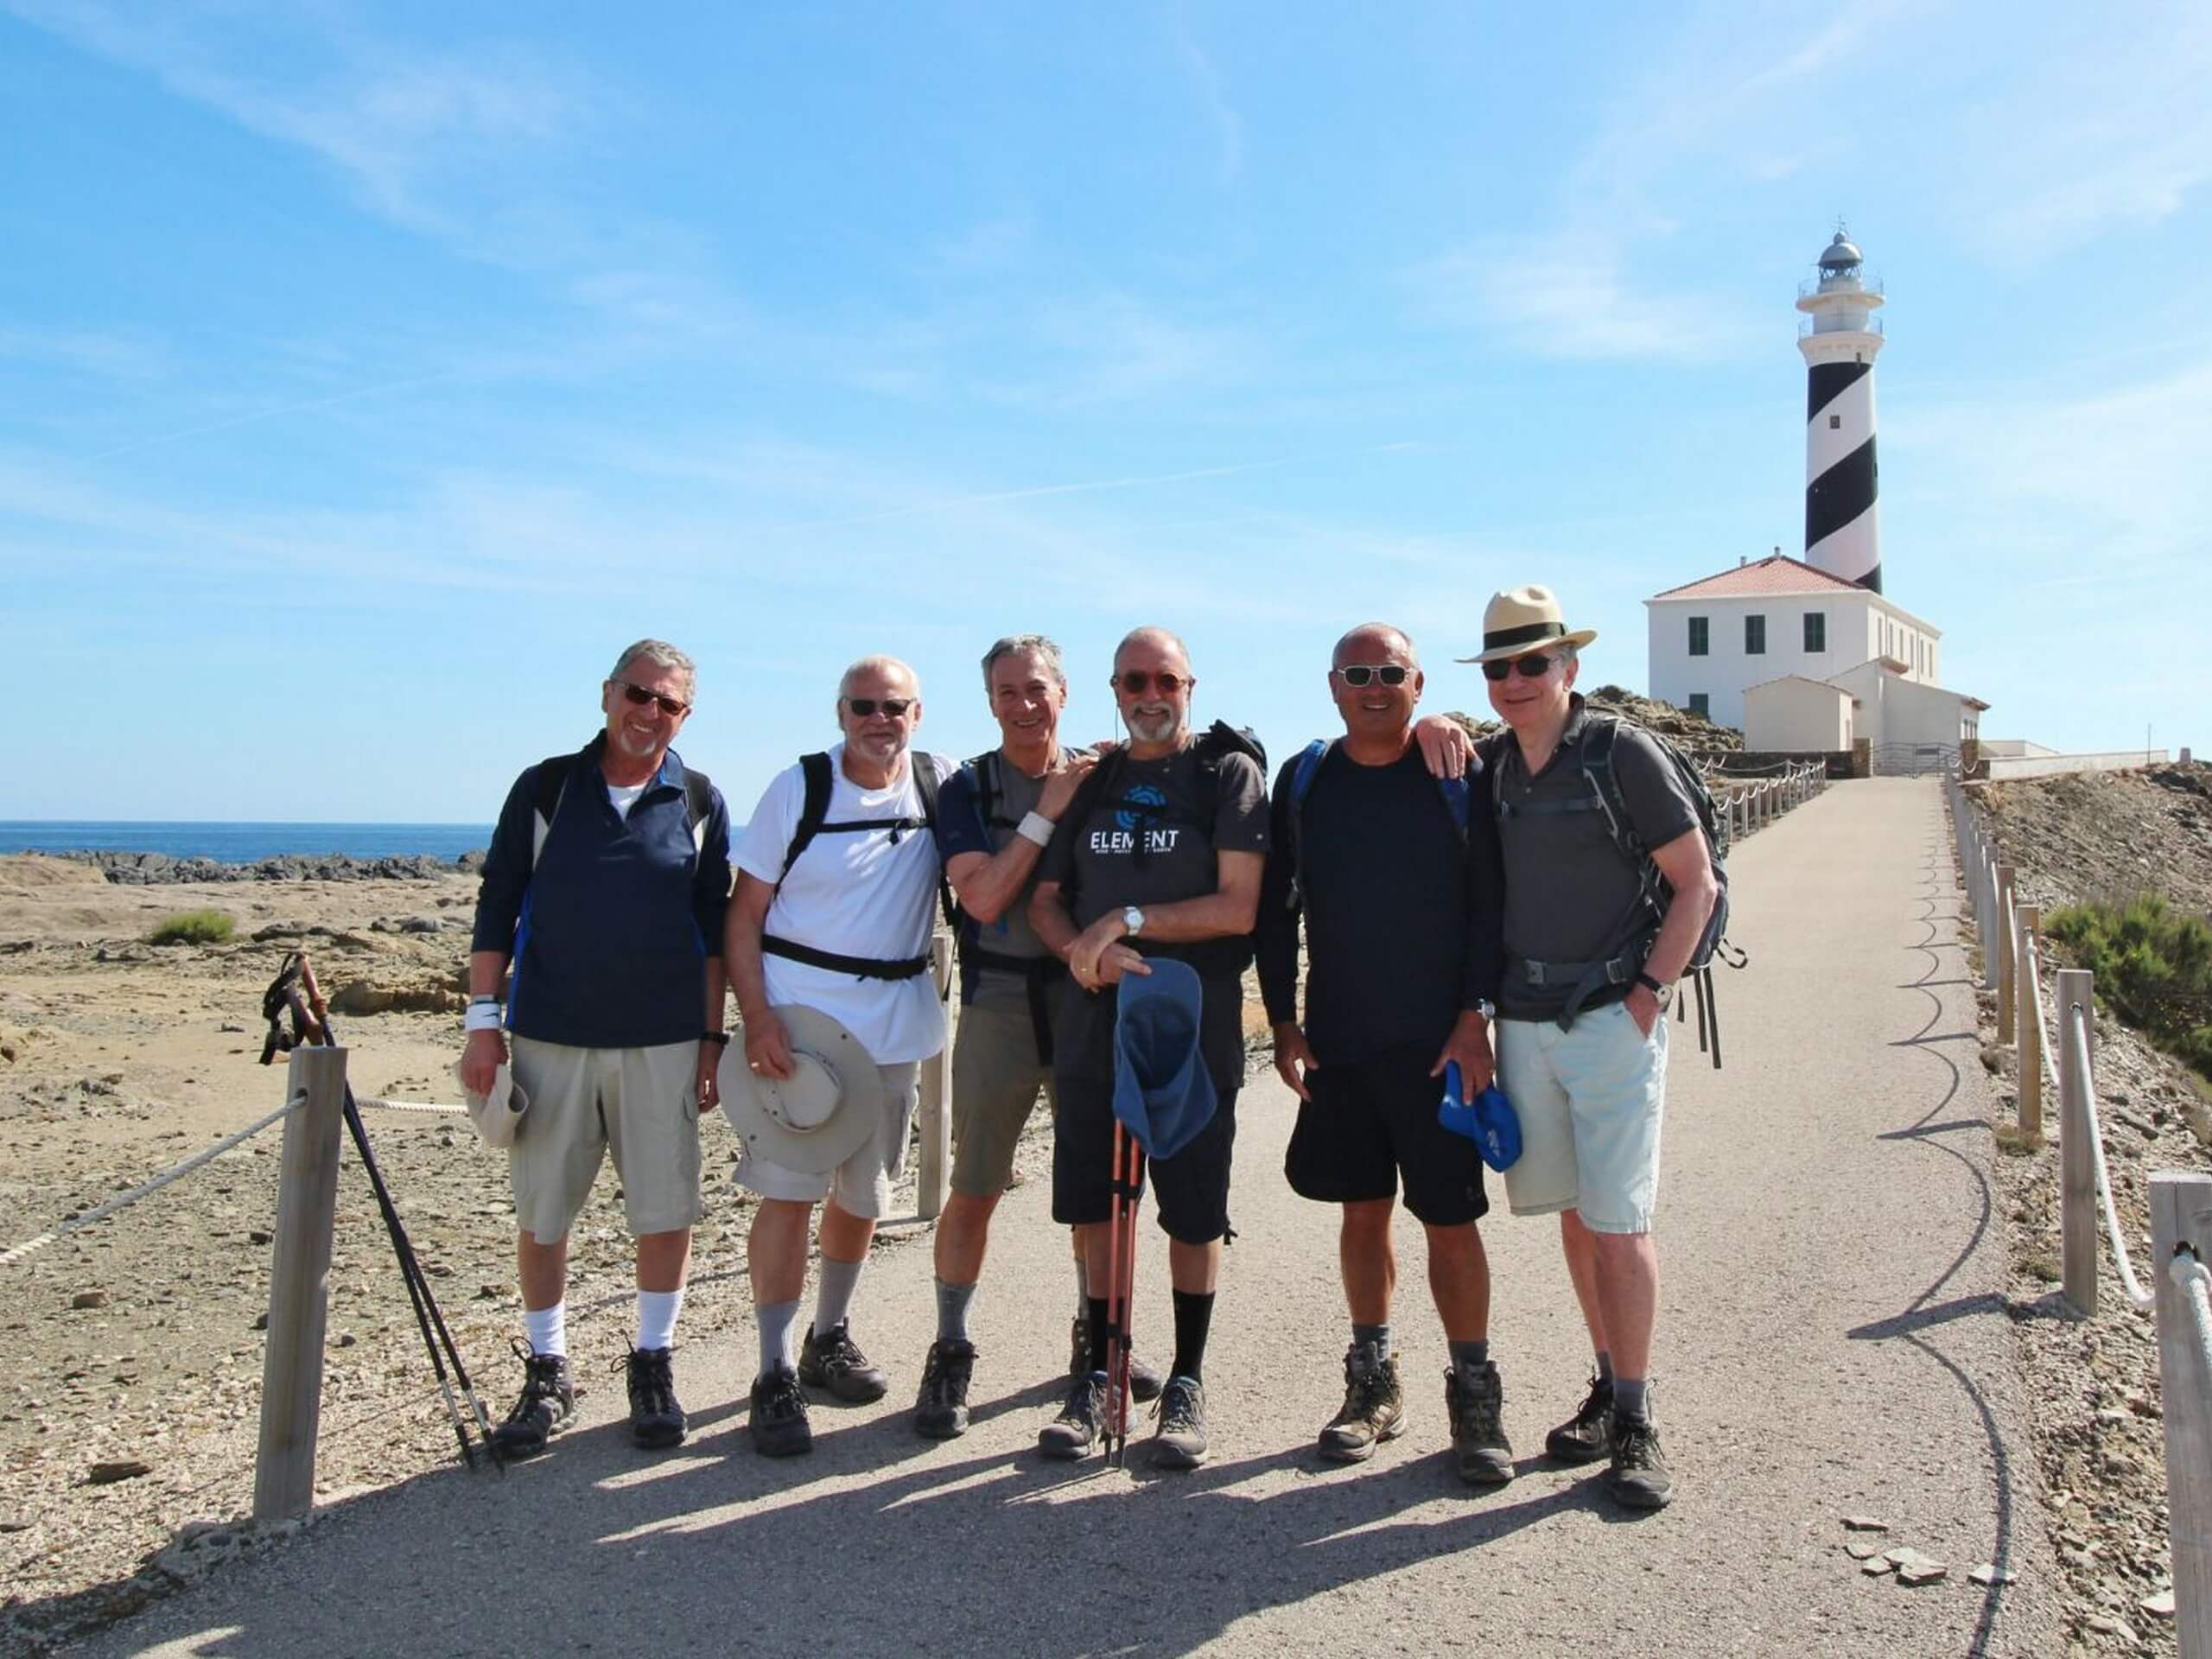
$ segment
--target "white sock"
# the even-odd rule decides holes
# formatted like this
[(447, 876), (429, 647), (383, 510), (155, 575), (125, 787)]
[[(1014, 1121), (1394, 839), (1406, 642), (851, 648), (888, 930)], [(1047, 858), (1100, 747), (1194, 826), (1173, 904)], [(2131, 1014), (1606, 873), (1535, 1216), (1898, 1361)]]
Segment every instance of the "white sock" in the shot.
[(635, 1346), (641, 1351), (653, 1351), (670, 1348), (683, 1298), (683, 1287), (669, 1292), (638, 1291), (637, 1295), (638, 1334)]
[(540, 1310), (525, 1309), (524, 1315), (526, 1341), (533, 1353), (542, 1356), (566, 1356), (565, 1322), (565, 1300), (548, 1308)]

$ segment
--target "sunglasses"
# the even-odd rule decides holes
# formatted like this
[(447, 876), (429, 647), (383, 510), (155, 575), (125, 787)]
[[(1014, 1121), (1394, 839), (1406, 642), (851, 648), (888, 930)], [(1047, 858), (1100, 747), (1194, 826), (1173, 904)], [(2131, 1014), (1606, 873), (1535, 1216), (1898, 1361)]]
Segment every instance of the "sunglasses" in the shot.
[(1397, 664), (1352, 664), (1331, 669), (1331, 672), (1340, 678), (1346, 686), (1356, 689), (1363, 688), (1377, 679), (1385, 687), (1397, 687), (1405, 683), (1409, 675), (1408, 668)]
[(615, 681), (622, 689), (625, 698), (629, 703), (639, 706), (657, 705), (659, 712), (672, 719), (681, 717), (689, 712), (690, 705), (682, 701), (657, 693), (626, 681)]
[(1557, 658), (1550, 655), (1537, 653), (1516, 658), (1487, 662), (1481, 665), (1485, 677), (1493, 682), (1503, 682), (1516, 669), (1522, 677), (1531, 678), (1541, 677), (1550, 671)]
[(905, 698), (847, 697), (844, 701), (849, 710), (856, 716), (863, 718), (872, 716), (879, 711), (890, 719), (901, 719), (914, 704), (915, 700)]
[(1111, 683), (1132, 695), (1142, 696), (1149, 687), (1155, 686), (1162, 696), (1173, 696), (1180, 690), (1195, 683), (1195, 680), (1167, 671), (1150, 673), (1144, 671), (1130, 671), (1121, 674)]

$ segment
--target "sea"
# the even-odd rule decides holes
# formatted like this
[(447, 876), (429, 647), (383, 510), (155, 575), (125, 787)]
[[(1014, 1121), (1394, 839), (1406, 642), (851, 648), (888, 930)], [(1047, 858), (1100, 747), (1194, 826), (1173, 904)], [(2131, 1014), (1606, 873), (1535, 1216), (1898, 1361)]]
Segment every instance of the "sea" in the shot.
[(162, 854), (176, 858), (204, 857), (227, 863), (247, 863), (268, 857), (340, 854), (362, 859), (423, 855), (446, 861), (488, 846), (493, 830), (490, 824), (355, 823), (199, 822), (35, 820), (0, 822), (0, 854), (32, 852), (111, 851)]

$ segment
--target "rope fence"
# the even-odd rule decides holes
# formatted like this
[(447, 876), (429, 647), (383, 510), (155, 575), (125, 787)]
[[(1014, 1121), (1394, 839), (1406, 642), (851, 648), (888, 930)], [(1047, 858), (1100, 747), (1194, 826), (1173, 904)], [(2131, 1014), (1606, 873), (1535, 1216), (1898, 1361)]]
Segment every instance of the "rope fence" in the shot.
[(2099, 1225), (2131, 1311), (2155, 1310), (2178, 1646), (2183, 1659), (2212, 1659), (2212, 1274), (2203, 1264), (2200, 1245), (2212, 1246), (2212, 1173), (2153, 1172), (2147, 1185), (2154, 1259), (2169, 1263), (2147, 1290), (2137, 1274), (2120, 1222), (2105, 1151), (2095, 1082), (2095, 1018), (2093, 975), (2085, 969), (2059, 969), (2051, 976), (2057, 1039), (2047, 1017), (2039, 906), (2018, 899), (2013, 866), (1999, 862), (1955, 766), (1946, 775), (1945, 789), (1965, 900), (1974, 922), (1983, 988), (1995, 992), (1997, 1041), (2018, 1052), (2018, 1128), (2039, 1141), (2045, 1085), (2058, 1096), (2062, 1298), (2071, 1313), (2086, 1320), (2097, 1313)]
[(1816, 762), (1777, 763), (1780, 768), (1775, 775), (1747, 783), (1738, 775), (1709, 772), (1706, 778), (1730, 842), (1740, 839), (1825, 790), (1828, 781), (1825, 766)]

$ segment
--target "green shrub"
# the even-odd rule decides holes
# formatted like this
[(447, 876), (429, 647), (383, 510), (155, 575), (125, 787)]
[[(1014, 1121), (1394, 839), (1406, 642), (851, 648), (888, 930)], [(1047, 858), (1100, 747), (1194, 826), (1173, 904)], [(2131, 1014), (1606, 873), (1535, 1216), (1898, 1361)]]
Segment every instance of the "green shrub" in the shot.
[(2212, 922), (2174, 911), (2159, 895), (2145, 893), (2119, 905), (2097, 903), (2067, 907), (2048, 919), (2044, 930), (2079, 965), (2093, 971), (2096, 993), (2111, 1012), (2204, 1075), (2212, 1077)]
[(186, 944), (220, 944), (232, 938), (235, 924), (230, 915), (210, 908), (172, 914), (160, 920), (146, 937), (146, 943), (156, 945)]

